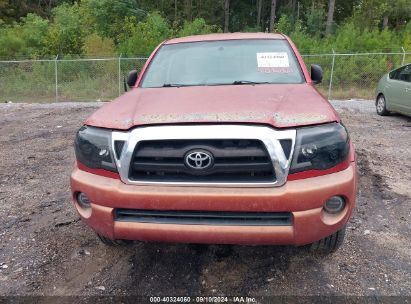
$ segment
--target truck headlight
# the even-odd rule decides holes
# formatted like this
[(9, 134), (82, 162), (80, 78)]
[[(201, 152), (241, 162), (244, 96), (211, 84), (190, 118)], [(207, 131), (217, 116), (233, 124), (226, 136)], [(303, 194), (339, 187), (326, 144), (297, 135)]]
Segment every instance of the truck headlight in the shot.
[(293, 158), (291, 164), (290, 173), (295, 173), (308, 170), (325, 170), (333, 167), (345, 160), (346, 160), (349, 152), (349, 136), (344, 126), (338, 123), (333, 123), (324, 125), (297, 129), (297, 134)]
[(77, 133), (75, 141), (75, 153), (78, 161), (87, 167), (94, 169), (103, 169), (118, 173), (114, 160), (111, 145), (111, 131), (109, 130), (87, 126), (82, 126)]

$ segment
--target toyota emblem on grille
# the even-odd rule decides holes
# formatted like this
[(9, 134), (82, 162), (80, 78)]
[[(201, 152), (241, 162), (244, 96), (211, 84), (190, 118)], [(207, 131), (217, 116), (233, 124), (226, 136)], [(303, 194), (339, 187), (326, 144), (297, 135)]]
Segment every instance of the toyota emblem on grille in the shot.
[(204, 170), (210, 168), (213, 164), (213, 158), (212, 154), (206, 151), (202, 150), (194, 150), (186, 154), (185, 159), (185, 164), (190, 168), (198, 170)]

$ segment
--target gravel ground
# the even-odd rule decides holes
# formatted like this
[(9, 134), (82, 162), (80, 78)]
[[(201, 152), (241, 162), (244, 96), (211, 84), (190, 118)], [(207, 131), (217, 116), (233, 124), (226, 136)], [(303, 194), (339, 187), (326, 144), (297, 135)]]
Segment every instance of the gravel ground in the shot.
[(300, 248), (289, 247), (205, 246), (196, 247), (178, 244), (139, 243), (127, 248), (110, 248), (100, 244), (91, 230), (83, 224), (69, 202), (69, 176), (74, 160), (73, 137), (83, 120), (102, 103), (30, 104), (0, 104), (0, 165), (0, 295), (154, 295), (159, 296), (182, 295), (238, 295), (242, 296), (305, 295), (407, 296), (411, 300), (411, 238), (410, 234), (411, 170), (411, 119), (400, 115), (381, 117), (376, 115), (372, 101), (333, 101), (349, 130), (357, 150), (360, 180), (357, 208), (348, 226), (346, 242), (340, 250), (330, 256), (315, 256)]

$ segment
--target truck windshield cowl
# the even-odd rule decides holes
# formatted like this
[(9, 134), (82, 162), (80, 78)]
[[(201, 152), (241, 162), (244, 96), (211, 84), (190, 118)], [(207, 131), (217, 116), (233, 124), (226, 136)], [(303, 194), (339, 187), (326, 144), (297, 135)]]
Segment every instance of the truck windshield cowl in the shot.
[(235, 40), (198, 42), (171, 44), (163, 45), (153, 59), (144, 75), (141, 85), (142, 88), (197, 86), (208, 86), (242, 84), (291, 84), (302, 83), (304, 79), (298, 62), (292, 49), (286, 40), (274, 39), (254, 39), (252, 40)]

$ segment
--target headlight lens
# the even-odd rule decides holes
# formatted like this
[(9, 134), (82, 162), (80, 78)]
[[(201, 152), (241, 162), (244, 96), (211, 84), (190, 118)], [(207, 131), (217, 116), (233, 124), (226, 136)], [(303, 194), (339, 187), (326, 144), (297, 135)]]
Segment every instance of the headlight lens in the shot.
[(320, 126), (303, 128), (297, 130), (297, 134), (293, 158), (290, 170), (290, 173), (295, 173), (308, 170), (323, 170), (331, 168), (342, 162), (347, 158), (349, 150), (349, 136), (344, 126), (338, 123), (329, 124)]
[(77, 133), (75, 141), (75, 151), (77, 160), (86, 166), (93, 169), (103, 169), (115, 172), (118, 172), (115, 164), (111, 147), (111, 131), (93, 127), (83, 126)]

